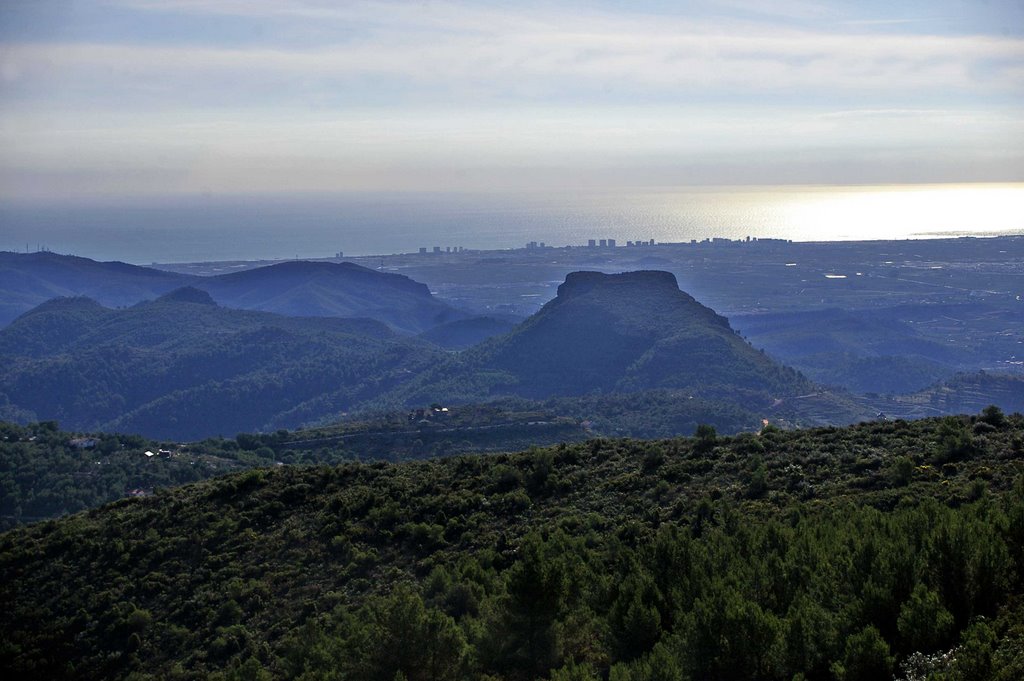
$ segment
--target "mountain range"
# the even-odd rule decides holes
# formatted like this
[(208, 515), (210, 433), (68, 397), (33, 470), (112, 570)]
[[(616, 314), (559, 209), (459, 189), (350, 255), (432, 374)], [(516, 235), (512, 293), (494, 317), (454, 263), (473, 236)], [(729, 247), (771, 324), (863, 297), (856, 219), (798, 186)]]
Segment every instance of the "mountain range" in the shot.
[(0, 405), (9, 418), (59, 419), (68, 428), (125, 430), (177, 439), (285, 427), (334, 418), (353, 409), (400, 408), (419, 404), (480, 402), (510, 395), (534, 399), (669, 389), (687, 391), (688, 397), (719, 400), (755, 411), (767, 409), (774, 401), (812, 389), (810, 382), (750, 347), (732, 331), (726, 320), (679, 290), (671, 273), (639, 272), (614, 275), (583, 272), (568, 276), (554, 301), (513, 329), (454, 356), (423, 340), (400, 336), (380, 322), (322, 317), (295, 317), (220, 307), (209, 293), (189, 286), (122, 310), (112, 310), (86, 298), (55, 299), (28, 312), (0, 332)]
[(106, 306), (123, 307), (157, 297), (184, 285), (207, 291), (218, 304), (233, 308), (274, 312), (290, 316), (365, 317), (384, 322), (399, 332), (411, 335), (469, 316), (433, 296), (425, 285), (398, 274), (381, 272), (350, 263), (309, 262), (305, 261), (286, 262), (232, 273), (205, 277), (169, 272), (117, 262), (97, 262), (89, 259), (46, 252), (27, 254), (0, 252), (0, 326), (7, 324), (37, 305), (56, 297), (89, 297)]
[[(715, 679), (1021, 678), (1024, 646), (1024, 417), (1000, 410), (1024, 410), (1024, 377), (980, 371), (960, 375), (910, 395), (852, 394), (820, 386), (824, 376), (855, 378), (861, 362), (872, 386), (920, 381), (961, 365), (965, 354), (990, 342), (1012, 363), (1019, 341), (999, 319), (949, 347), (918, 331), (922, 324), (859, 309), (757, 313), (736, 325), (682, 291), (668, 271), (570, 272), (551, 300), (523, 322), (461, 313), (405, 277), (343, 264), (292, 262), (214, 277), (195, 277), (41, 254), (33, 278), (0, 268), (13, 310), (33, 296), (47, 297), (0, 329), (0, 528), (0, 611), (0, 666), (11, 678), (162, 678), (561, 681)], [(942, 325), (971, 326), (943, 303), (918, 315)], [(816, 371), (810, 378), (776, 360), (794, 355)], [(772, 340), (767, 353), (752, 346), (736, 328)], [(921, 418), (966, 409), (980, 415)]]
[[(914, 329), (891, 320), (877, 320), (874, 325), (905, 336), (914, 355), (894, 356), (894, 346), (849, 347), (862, 328), (860, 315), (850, 312), (815, 313), (812, 330), (795, 314), (743, 318), (743, 328), (769, 340), (770, 355), (751, 347), (724, 318), (680, 290), (672, 273), (651, 271), (610, 274), (582, 271), (568, 274), (554, 298), (517, 326), (506, 317), (468, 316), (431, 295), (427, 287), (402, 276), (343, 263), (289, 262), (217, 276), (195, 276), (45, 253), (26, 255), (0, 253), (0, 283), (11, 293), (7, 310), (53, 293), (90, 291), (97, 297), (70, 296), (45, 301), (0, 330), (0, 417), (21, 422), (55, 419), (71, 429), (137, 431), (153, 437), (188, 440), (215, 435), (329, 424), (349, 414), (393, 413), (430, 404), (484, 404), (511, 397), (533, 403), (514, 408), (599, 424), (606, 431), (646, 437), (675, 434), (697, 422), (709, 422), (729, 432), (756, 428), (765, 417), (785, 425), (847, 423), (885, 413), (920, 416), (997, 403), (1010, 410), (1021, 402), (1023, 380), (964, 378), (946, 387), (928, 381), (930, 362), (942, 363), (949, 351), (914, 336)], [(827, 383), (829, 366), (847, 374), (860, 362), (867, 374), (920, 375), (928, 390), (903, 397), (861, 397), (822, 387), (804, 375), (775, 361), (772, 356), (802, 356), (806, 367), (817, 351), (833, 357), (847, 346), (852, 354), (849, 366), (824, 365), (812, 378)]]
[(294, 317), (220, 307), (205, 291), (182, 287), (157, 299), (115, 311), (87, 298), (61, 298), (42, 304), (0, 331), (0, 402), (9, 417), (29, 414), (38, 419), (55, 419), (75, 428), (148, 432), (152, 436), (184, 439), (296, 424), (306, 416), (325, 417), (323, 412), (307, 413), (305, 405), (327, 393), (341, 409), (369, 398), (422, 370), (439, 351), (427, 343), (399, 336), (380, 321), (318, 317)]

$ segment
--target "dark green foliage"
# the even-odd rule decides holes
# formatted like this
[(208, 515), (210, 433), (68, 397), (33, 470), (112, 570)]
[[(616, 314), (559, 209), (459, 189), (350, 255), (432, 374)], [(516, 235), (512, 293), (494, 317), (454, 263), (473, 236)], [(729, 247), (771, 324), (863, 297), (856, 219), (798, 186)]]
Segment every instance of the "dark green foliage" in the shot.
[(910, 457), (904, 456), (895, 460), (892, 465), (890, 474), (893, 484), (897, 486), (905, 486), (909, 484), (913, 477), (915, 469), (914, 461)]
[(558, 546), (544, 541), (535, 534), (525, 538), (519, 548), (518, 558), (508, 573), (506, 582), (507, 598), (503, 605), (504, 614), (498, 627), (501, 650), (495, 661), (497, 667), (509, 670), (520, 669), (542, 674), (553, 666), (557, 659), (557, 643), (554, 625), (566, 608), (569, 584), (566, 557), (558, 554)]
[(972, 436), (972, 432), (962, 418), (950, 416), (943, 420), (938, 433), (938, 445), (933, 459), (938, 463), (953, 462), (969, 457), (975, 450), (975, 444)]
[(753, 462), (753, 469), (750, 476), (747, 487), (747, 496), (753, 499), (762, 497), (768, 492), (768, 479), (767, 470), (764, 464), (759, 458), (755, 458)]
[(223, 441), (186, 446), (154, 442), (137, 436), (116, 434), (83, 435), (59, 431), (54, 421), (24, 426), (0, 422), (0, 529), (8, 529), (20, 524), (85, 510), (135, 494), (152, 494), (159, 489), (201, 480), (259, 463), (253, 454), (223, 449)]
[(709, 451), (714, 447), (717, 437), (717, 433), (714, 427), (708, 424), (703, 423), (698, 425), (694, 433), (696, 440), (696, 450), (702, 453)]
[(991, 679), (993, 675), (993, 654), (998, 644), (998, 638), (996, 633), (986, 621), (978, 621), (963, 632), (961, 644), (956, 650), (956, 654), (949, 677), (961, 681), (979, 681)]
[(937, 592), (929, 589), (923, 584), (919, 583), (915, 588), (909, 600), (902, 606), (898, 622), (898, 628), (903, 641), (903, 647), (907, 650), (933, 650), (948, 642), (949, 634), (953, 628), (954, 618), (943, 605)]
[(893, 666), (893, 658), (890, 654), (889, 647), (876, 628), (868, 625), (863, 630), (848, 637), (846, 641), (845, 652), (841, 663), (834, 665), (833, 670), (839, 681), (874, 681), (890, 678)]
[(313, 680), (322, 679), (351, 678), (369, 681), (393, 681), (396, 677), (415, 681), (443, 681), (461, 679), (468, 651), (464, 634), (450, 617), (434, 608), (427, 608), (418, 594), (403, 584), (391, 596), (370, 598), (357, 612), (342, 612), (312, 620), (288, 634), (282, 644), (282, 670), (287, 677)]
[(983, 409), (981, 414), (978, 418), (979, 421), (987, 424), (996, 429), (1002, 429), (1007, 425), (1007, 421), (1006, 417), (1000, 408), (995, 405), (989, 405)]
[[(694, 437), (654, 442), (604, 439), (507, 455), (454, 457), (424, 462), (295, 466), (250, 470), (0, 534), (0, 666), (21, 678), (225, 678), (382, 679), (635, 680), (888, 678), (910, 661), (927, 658), (937, 679), (1017, 678), (1024, 660), (1020, 549), (1024, 482), (1007, 445), (1024, 430), (1024, 419), (1015, 414), (943, 474), (922, 455), (939, 440), (944, 420), (866, 423), (859, 426), (717, 437), (713, 449), (701, 452)], [(239, 457), (274, 445), (276, 434), (223, 441)], [(903, 457), (920, 462), (906, 485), (892, 480), (891, 463)], [(761, 470), (768, 490), (755, 498), (748, 493), (751, 472)], [(52, 423), (36, 427), (37, 441), (62, 437)], [(985, 494), (972, 499), (971, 485), (982, 478)], [(762, 445), (752, 459), (752, 437)]]

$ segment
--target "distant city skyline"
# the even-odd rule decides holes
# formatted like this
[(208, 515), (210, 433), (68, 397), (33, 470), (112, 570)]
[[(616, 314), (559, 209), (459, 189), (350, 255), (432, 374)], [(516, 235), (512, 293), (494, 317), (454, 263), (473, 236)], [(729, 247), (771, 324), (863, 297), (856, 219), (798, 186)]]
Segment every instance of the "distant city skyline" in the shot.
[(675, 3), (325, 2), (310, 0), (98, 0), (94, 2), (6, 1), (0, 3), (0, 200), (212, 194), (290, 194), (388, 190), (411, 191), (544, 190), (635, 186), (1015, 182), (1024, 181), (1024, 7), (1018, 2), (776, 2), (769, 9), (748, 0), (703, 0), (678, 8)]

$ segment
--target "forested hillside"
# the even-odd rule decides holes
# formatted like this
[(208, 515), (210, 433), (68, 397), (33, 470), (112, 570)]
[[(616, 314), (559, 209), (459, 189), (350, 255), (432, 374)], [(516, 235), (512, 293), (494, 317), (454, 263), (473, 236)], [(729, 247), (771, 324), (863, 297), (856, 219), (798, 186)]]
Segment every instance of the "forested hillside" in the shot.
[(0, 331), (0, 403), (0, 416), (18, 420), (57, 420), (68, 429), (140, 432), (152, 437), (190, 440), (220, 434), (291, 427), (336, 413), (375, 396), (429, 366), (440, 351), (423, 342), (399, 337), (378, 321), (354, 319), (290, 317), (218, 307), (206, 292), (187, 287), (123, 310), (107, 309), (85, 298), (58, 299), (39, 306)]
[(320, 427), (213, 438), (187, 443), (151, 440), (137, 435), (61, 431), (54, 421), (22, 425), (0, 422), (0, 531), (25, 523), (77, 512), (135, 494), (150, 494), (159, 488), (205, 479), (229, 470), (276, 464), (329, 464), (382, 461), (396, 462), (462, 454), (518, 451), (532, 446), (574, 442), (601, 436), (659, 437), (693, 432), (703, 424), (728, 434), (757, 429), (760, 418), (728, 404), (691, 399), (672, 392), (657, 391), (628, 395), (554, 399), (542, 402), (510, 398), (480, 405), (430, 406), (331, 423)]
[(775, 429), (725, 438), (704, 427), (696, 437), (660, 441), (596, 440), (507, 455), (462, 457), (394, 465), (297, 466), (244, 472), (12, 531), (0, 536), (0, 665), (19, 676), (81, 678), (146, 678), (461, 679), (793, 679), (923, 678), (931, 670), (945, 679), (1019, 678), (1024, 669), (1024, 481), (1024, 418), (988, 408), (982, 415), (786, 432)]

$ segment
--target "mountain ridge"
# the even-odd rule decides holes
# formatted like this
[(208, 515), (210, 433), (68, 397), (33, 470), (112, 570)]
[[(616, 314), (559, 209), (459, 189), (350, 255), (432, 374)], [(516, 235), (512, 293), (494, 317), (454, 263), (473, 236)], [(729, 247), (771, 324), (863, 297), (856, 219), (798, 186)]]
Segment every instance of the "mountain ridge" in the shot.
[[(508, 332), (453, 355), (414, 339), (402, 340), (382, 332), (383, 324), (324, 317), (290, 317), (218, 306), (214, 295), (189, 285), (123, 310), (110, 310), (82, 300), (46, 303), (0, 332), (0, 351), (15, 359), (0, 372), (0, 390), (15, 407), (83, 429), (114, 428), (188, 439), (208, 435), (321, 422), (332, 413), (410, 404), (486, 402), (496, 397), (567, 398), (593, 393), (634, 393), (671, 388), (714, 402), (734, 403), (750, 412), (763, 412), (778, 398), (808, 390), (809, 382), (745, 344), (730, 328), (727, 320), (681, 291), (671, 273), (644, 271), (611, 275), (592, 272), (572, 273), (560, 287), (558, 296), (537, 313)], [(332, 385), (329, 377), (350, 377)]]
[(158, 298), (184, 286), (207, 292), (215, 302), (226, 307), (272, 312), (291, 316), (368, 317), (380, 320), (406, 335), (415, 335), (437, 326), (470, 316), (432, 295), (428, 287), (401, 274), (377, 271), (350, 262), (336, 263), (305, 261), (289, 261), (243, 271), (210, 276), (187, 275), (118, 262), (100, 262), (80, 257), (45, 252), (29, 254), (0, 252), (0, 328), (45, 301), (57, 297), (87, 296), (110, 307), (123, 307)]
[(418, 371), (438, 350), (422, 342), (401, 337), (377, 320), (319, 317), (289, 317), (266, 312), (239, 310), (214, 305), (208, 294), (197, 289), (178, 289), (170, 294), (120, 310), (111, 310), (86, 299), (49, 301), (0, 330), (0, 353), (7, 359), (0, 367), (0, 395), (15, 409), (80, 429), (145, 431), (149, 435), (184, 440), (269, 427), (298, 426), (301, 422), (277, 419), (302, 403), (327, 394), (334, 396), (329, 408), (343, 409), (362, 397), (367, 386), (389, 386), (407, 376), (401, 370)]

